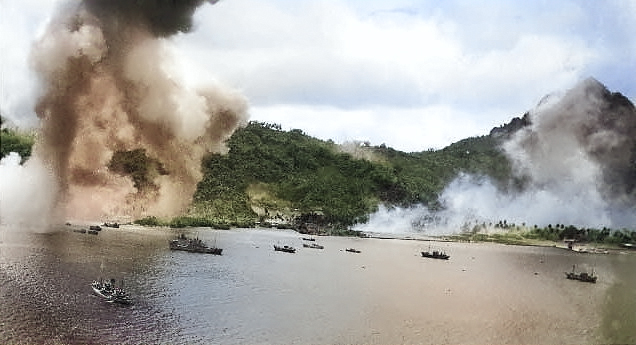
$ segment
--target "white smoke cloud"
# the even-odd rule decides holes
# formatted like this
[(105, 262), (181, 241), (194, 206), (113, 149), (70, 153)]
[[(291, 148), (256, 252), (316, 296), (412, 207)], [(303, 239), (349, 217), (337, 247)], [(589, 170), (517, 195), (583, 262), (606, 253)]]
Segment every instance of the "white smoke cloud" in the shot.
[(56, 193), (51, 187), (56, 185), (54, 174), (36, 157), (29, 159), (24, 165), (20, 165), (21, 157), (14, 151), (0, 160), (0, 223), (4, 225), (8, 224), (45, 229), (54, 215), (53, 207)]
[(515, 133), (502, 147), (512, 162), (514, 173), (526, 181), (524, 191), (500, 191), (490, 179), (461, 174), (446, 187), (439, 199), (443, 207), (441, 211), (432, 212), (424, 208), (381, 210), (372, 216), (369, 223), (358, 228), (365, 231), (408, 232), (419, 231), (429, 234), (446, 234), (469, 230), (476, 224), (494, 224), (505, 220), (507, 224), (526, 225), (570, 224), (581, 227), (631, 228), (636, 224), (635, 192), (633, 184), (634, 168), (633, 163), (636, 147), (636, 112), (633, 105), (623, 96), (609, 92), (601, 83), (589, 78), (564, 94), (547, 97), (530, 113), (531, 124)]

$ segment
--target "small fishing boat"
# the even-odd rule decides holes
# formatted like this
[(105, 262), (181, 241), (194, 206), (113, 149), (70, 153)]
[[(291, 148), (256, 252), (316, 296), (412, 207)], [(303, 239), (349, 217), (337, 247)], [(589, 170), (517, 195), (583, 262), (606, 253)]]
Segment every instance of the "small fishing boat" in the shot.
[(303, 243), (303, 247), (307, 248), (318, 249), (324, 249), (324, 246), (314, 243), (309, 244)]
[(345, 251), (353, 253), (361, 253), (361, 251), (354, 248), (348, 248), (346, 249), (345, 250)]
[(188, 238), (182, 233), (178, 238), (169, 242), (169, 248), (172, 250), (186, 251), (190, 252), (211, 254), (218, 255), (222, 255), (222, 248), (212, 247), (207, 246), (199, 238), (193, 239)]
[(435, 250), (431, 252), (429, 251), (425, 251), (421, 252), (422, 257), (437, 259), (447, 260), (451, 257), (445, 253), (441, 251), (440, 251)]
[(575, 265), (574, 264), (571, 272), (565, 272), (566, 276), (567, 279), (583, 281), (582, 282), (596, 283), (597, 279), (597, 276), (595, 276), (593, 270), (591, 274), (586, 272), (575, 273)]
[(276, 251), (280, 251), (290, 253), (295, 253), (296, 249), (290, 246), (285, 245), (283, 246), (274, 245), (274, 250)]
[(101, 280), (99, 281), (95, 280), (91, 283), (91, 287), (95, 293), (99, 296), (103, 298), (110, 303), (116, 303), (126, 305), (132, 304), (132, 302), (126, 291), (124, 291), (122, 287), (116, 287), (115, 283), (115, 279), (110, 279), (110, 281), (105, 281)]
[(303, 237), (300, 239), (307, 241), (315, 241), (315, 238), (307, 237)]

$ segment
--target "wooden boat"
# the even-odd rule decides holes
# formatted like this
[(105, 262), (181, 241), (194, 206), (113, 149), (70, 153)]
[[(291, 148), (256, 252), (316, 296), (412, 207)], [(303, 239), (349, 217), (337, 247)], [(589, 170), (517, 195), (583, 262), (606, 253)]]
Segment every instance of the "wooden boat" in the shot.
[(324, 246), (313, 243), (309, 244), (303, 243), (303, 247), (307, 248), (318, 249), (324, 249)]
[(346, 249), (345, 250), (345, 251), (353, 253), (361, 253), (361, 251), (353, 248), (348, 248)]
[(169, 242), (169, 247), (171, 250), (188, 251), (186, 252), (202, 253), (218, 255), (222, 255), (222, 248), (212, 247), (207, 246), (204, 242), (197, 238), (193, 239), (188, 238), (182, 233), (178, 238)]
[(571, 272), (565, 272), (566, 276), (567, 279), (583, 281), (582, 282), (596, 283), (597, 279), (597, 275), (596, 277), (593, 272), (589, 274), (587, 272), (575, 273), (575, 266), (574, 264)]
[(422, 257), (437, 259), (447, 260), (451, 257), (445, 253), (441, 251), (440, 251), (435, 250), (431, 252), (429, 251), (425, 251), (421, 252)]
[(101, 280), (99, 281), (96, 280), (91, 283), (91, 287), (95, 293), (99, 296), (103, 298), (110, 303), (115, 303), (127, 305), (132, 304), (132, 301), (126, 292), (122, 287), (115, 287), (115, 278), (105, 282)]
[(283, 246), (274, 245), (274, 250), (276, 251), (280, 251), (290, 253), (295, 253), (296, 249), (290, 246), (285, 245)]

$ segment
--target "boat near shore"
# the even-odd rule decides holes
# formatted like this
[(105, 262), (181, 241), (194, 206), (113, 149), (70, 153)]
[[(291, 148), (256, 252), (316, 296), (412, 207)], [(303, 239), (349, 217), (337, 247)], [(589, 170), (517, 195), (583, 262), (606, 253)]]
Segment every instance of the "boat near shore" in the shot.
[(348, 248), (346, 249), (345, 250), (345, 251), (353, 253), (361, 253), (361, 251), (354, 248)]
[(169, 248), (172, 250), (185, 251), (189, 252), (210, 254), (217, 255), (222, 255), (222, 248), (212, 247), (207, 246), (203, 241), (197, 238), (196, 239), (188, 238), (182, 233), (178, 238), (170, 241), (169, 244)]

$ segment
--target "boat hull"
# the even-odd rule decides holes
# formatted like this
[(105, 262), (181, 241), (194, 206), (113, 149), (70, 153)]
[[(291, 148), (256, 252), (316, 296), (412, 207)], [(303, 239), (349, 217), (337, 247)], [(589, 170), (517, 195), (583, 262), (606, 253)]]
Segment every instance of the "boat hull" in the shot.
[(582, 273), (578, 274), (573, 272), (565, 272), (567, 280), (568, 279), (573, 280), (577, 280), (582, 282), (595, 283), (596, 283), (597, 279), (597, 277), (593, 275), (590, 275), (586, 273)]
[(280, 251), (288, 253), (295, 253), (296, 249), (292, 247), (288, 246), (280, 246), (274, 245), (274, 250), (276, 251)]
[(426, 252), (421, 252), (422, 257), (437, 259), (443, 260), (447, 260), (451, 257), (448, 255), (443, 253), (433, 252), (434, 253)]
[(169, 248), (172, 250), (183, 251), (195, 253), (200, 253), (218, 255), (222, 255), (222, 248), (210, 247), (204, 245), (204, 244), (197, 242), (197, 240), (185, 239), (178, 239), (169, 242)]

